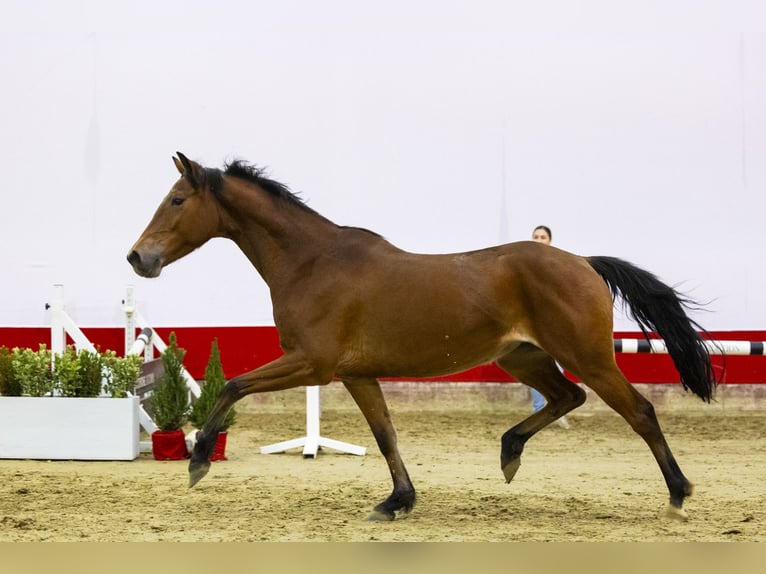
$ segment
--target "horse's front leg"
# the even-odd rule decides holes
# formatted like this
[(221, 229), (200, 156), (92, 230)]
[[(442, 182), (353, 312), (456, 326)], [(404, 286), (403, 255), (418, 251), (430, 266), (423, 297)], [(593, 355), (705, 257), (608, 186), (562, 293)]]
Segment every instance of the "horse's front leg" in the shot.
[(385, 458), (389, 468), (393, 482), (393, 492), (387, 499), (375, 507), (368, 520), (394, 520), (397, 511), (408, 512), (413, 508), (416, 496), (415, 491), (399, 453), (398, 449), (396, 432), (389, 413), (388, 409), (377, 379), (343, 379), (344, 384), (365, 417), (372, 431), (381, 452)]
[(293, 354), (285, 355), (263, 366), (228, 381), (222, 390), (210, 415), (197, 436), (197, 440), (189, 464), (189, 486), (192, 487), (208, 473), (210, 466), (210, 457), (214, 450), (217, 437), (227, 413), (234, 403), (248, 394), (281, 390), (302, 386), (325, 384), (331, 380), (331, 373), (325, 373), (314, 364), (302, 357)]

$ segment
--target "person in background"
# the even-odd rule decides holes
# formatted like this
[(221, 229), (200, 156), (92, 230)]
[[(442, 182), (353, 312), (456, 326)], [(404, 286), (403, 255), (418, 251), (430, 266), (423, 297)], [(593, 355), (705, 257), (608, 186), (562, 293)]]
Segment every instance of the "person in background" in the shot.
[[(540, 225), (535, 227), (532, 233), (532, 240), (538, 242), (550, 245), (552, 241), (552, 233), (549, 227), (544, 225)], [(537, 412), (545, 406), (546, 402), (542, 394), (535, 389), (530, 387), (531, 394), (532, 398), (533, 412)], [(566, 417), (563, 416), (556, 421), (559, 426), (566, 429), (570, 427)]]

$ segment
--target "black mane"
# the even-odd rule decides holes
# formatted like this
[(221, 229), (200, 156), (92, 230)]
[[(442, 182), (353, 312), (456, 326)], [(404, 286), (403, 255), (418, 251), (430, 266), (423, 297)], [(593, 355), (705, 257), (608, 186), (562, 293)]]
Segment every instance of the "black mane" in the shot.
[(308, 210), (312, 211), (299, 196), (292, 192), (286, 185), (265, 176), (265, 170), (241, 160), (235, 160), (226, 164), (223, 175), (235, 177), (257, 185), (275, 197), (300, 206)]
[[(307, 206), (301, 198), (289, 189), (286, 185), (271, 179), (264, 176), (265, 170), (241, 160), (235, 160), (226, 164), (223, 172), (216, 170), (220, 181), (224, 175), (235, 177), (257, 185), (271, 195), (305, 210), (326, 220), (326, 218), (311, 208)], [(373, 235), (379, 237), (383, 237), (378, 234), (369, 230), (356, 227), (340, 226), (338, 227), (349, 229), (356, 229)], [(218, 194), (220, 191), (220, 186), (218, 189), (214, 188)]]

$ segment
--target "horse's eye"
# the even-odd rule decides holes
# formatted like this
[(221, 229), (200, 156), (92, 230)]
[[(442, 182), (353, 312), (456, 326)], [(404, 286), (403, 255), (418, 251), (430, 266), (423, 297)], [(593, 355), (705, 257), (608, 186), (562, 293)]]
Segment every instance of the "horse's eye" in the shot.
[(183, 204), (185, 200), (184, 198), (179, 197), (175, 197), (171, 199), (171, 204), (175, 206), (179, 206)]

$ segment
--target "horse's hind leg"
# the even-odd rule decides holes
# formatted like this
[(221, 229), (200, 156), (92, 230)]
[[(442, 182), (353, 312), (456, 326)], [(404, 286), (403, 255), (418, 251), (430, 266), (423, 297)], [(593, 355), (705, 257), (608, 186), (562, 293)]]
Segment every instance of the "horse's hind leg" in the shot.
[(386, 500), (376, 506), (368, 520), (394, 520), (397, 511), (409, 512), (413, 508), (416, 496), (415, 491), (399, 453), (398, 449), (396, 432), (377, 379), (343, 379), (344, 384), (365, 417), (372, 431), (380, 450), (387, 462), (393, 482), (393, 492)]
[(666, 441), (655, 414), (653, 405), (637, 391), (633, 387), (616, 366), (612, 364), (595, 373), (583, 373), (582, 377), (584, 382), (613, 409), (625, 419), (636, 433), (640, 435), (650, 448), (660, 468), (670, 493), (670, 502), (665, 515), (671, 518), (685, 520), (687, 516), (682, 507), (685, 498), (692, 494), (693, 487), (683, 474)]
[(536, 347), (526, 344), (497, 360), (497, 364), (514, 377), (539, 391), (546, 399), (545, 407), (527, 418), (504, 433), (501, 443), (501, 467), (507, 482), (512, 480), (520, 465), (520, 457), (526, 442), (538, 431), (585, 402), (585, 392), (562, 374), (555, 362), (548, 354)]

